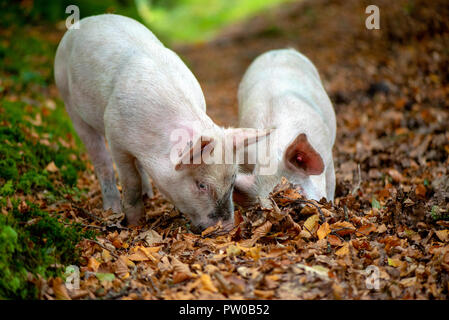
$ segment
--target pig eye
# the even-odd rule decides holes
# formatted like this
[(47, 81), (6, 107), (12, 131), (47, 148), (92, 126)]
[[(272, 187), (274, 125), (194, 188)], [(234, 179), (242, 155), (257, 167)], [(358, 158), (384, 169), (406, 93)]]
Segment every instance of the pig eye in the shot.
[(207, 191), (208, 189), (208, 188), (207, 184), (206, 184), (202, 182), (198, 182), (196, 183), (199, 190), (202, 191)]

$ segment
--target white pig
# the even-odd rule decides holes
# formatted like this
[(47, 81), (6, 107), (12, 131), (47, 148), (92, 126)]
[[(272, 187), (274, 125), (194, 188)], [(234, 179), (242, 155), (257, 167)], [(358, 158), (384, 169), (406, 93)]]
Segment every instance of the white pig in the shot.
[(291, 182), (300, 186), (305, 196), (311, 199), (320, 200), (323, 196), (328, 200), (333, 200), (335, 188), (335, 177), (332, 150), (336, 135), (336, 120), (334, 110), (321, 82), (318, 72), (310, 60), (292, 48), (270, 51), (259, 56), (250, 66), (246, 72), (239, 86), (238, 96), (239, 106), (239, 127), (264, 128), (274, 129), (276, 136), (269, 148), (270, 161), (274, 161), (275, 173), (267, 175), (259, 175), (260, 161), (255, 166), (249, 167), (252, 174), (238, 175), (235, 188), (234, 200), (243, 205), (255, 203), (259, 198), (264, 205), (270, 204), (267, 200), (268, 195), (284, 176)]
[[(214, 224), (220, 220), (229, 225), (233, 219), (232, 193), (237, 169), (237, 164), (207, 164), (200, 158), (199, 164), (172, 161), (171, 156), (179, 141), (173, 141), (172, 132), (181, 129), (188, 133), (187, 147), (179, 149), (179, 160), (192, 160), (207, 147), (213, 151), (213, 147), (229, 137), (236, 143), (252, 136), (257, 137), (255, 130), (225, 129), (217, 126), (205, 113), (205, 100), (198, 81), (177, 55), (166, 47), (144, 26), (135, 20), (118, 15), (106, 14), (85, 18), (80, 21), (80, 28), (67, 31), (60, 43), (55, 58), (55, 81), (74, 126), (85, 146), (92, 161), (101, 186), (104, 210), (111, 208), (115, 212), (123, 211), (129, 224), (136, 225), (144, 214), (142, 194), (153, 195), (148, 176), (152, 179), (158, 189), (182, 212), (192, 220), (193, 225), (201, 229)], [(116, 163), (123, 196), (122, 204), (115, 180), (112, 160)], [(106, 150), (105, 136), (111, 153)]]

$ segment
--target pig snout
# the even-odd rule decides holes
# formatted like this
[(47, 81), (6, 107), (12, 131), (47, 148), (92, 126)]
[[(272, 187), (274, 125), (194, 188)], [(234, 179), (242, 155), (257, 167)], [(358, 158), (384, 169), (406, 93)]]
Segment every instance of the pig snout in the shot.
[(197, 223), (193, 223), (194, 225), (192, 231), (199, 233), (211, 226), (213, 226), (220, 222), (221, 222), (221, 231), (225, 232), (229, 232), (234, 226), (234, 207), (233, 202), (230, 200), (223, 204), (218, 203), (214, 210), (208, 214), (205, 219)]

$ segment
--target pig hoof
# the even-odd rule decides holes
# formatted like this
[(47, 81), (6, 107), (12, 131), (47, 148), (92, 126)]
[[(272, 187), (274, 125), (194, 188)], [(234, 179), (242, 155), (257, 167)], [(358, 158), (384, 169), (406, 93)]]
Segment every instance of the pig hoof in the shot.
[(126, 216), (126, 223), (131, 226), (135, 226), (139, 225), (140, 220), (144, 217), (144, 209), (143, 202), (131, 207), (127, 207), (124, 211)]
[(115, 198), (114, 200), (108, 199), (104, 199), (103, 204), (103, 208), (105, 211), (111, 209), (115, 213), (120, 213), (121, 211), (120, 199), (116, 200)]
[(140, 225), (140, 221), (143, 216), (143, 215), (140, 217), (132, 217), (126, 216), (125, 223), (125, 225), (130, 226), (136, 226)]

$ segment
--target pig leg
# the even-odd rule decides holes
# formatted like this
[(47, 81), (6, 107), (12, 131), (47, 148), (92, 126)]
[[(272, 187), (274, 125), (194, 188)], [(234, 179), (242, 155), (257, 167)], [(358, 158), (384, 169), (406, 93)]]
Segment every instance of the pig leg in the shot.
[(99, 133), (85, 122), (81, 118), (77, 113), (72, 110), (70, 106), (66, 104), (66, 109), (71, 119), (75, 129), (86, 148), (89, 156), (94, 166), (95, 172), (100, 184), (101, 188), (104, 210), (112, 209), (116, 213), (121, 212), (120, 199), (120, 194), (117, 188), (113, 165), (111, 157), (106, 148), (104, 136)]
[(331, 164), (327, 167), (326, 172), (326, 192), (327, 200), (332, 202), (334, 201), (335, 187), (336, 183), (335, 178), (335, 173), (333, 160), (331, 160)]
[(113, 158), (116, 164), (122, 189), (123, 199), (122, 206), (125, 213), (128, 224), (133, 225), (138, 225), (140, 220), (144, 215), (144, 205), (142, 199), (142, 180), (136, 165), (136, 159), (128, 153), (116, 147), (111, 143), (110, 147)]
[(138, 171), (140, 175), (142, 182), (142, 195), (146, 195), (145, 194), (150, 198), (153, 197), (153, 192), (152, 185), (150, 181), (148, 176), (144, 170), (140, 162), (136, 159), (135, 164)]

